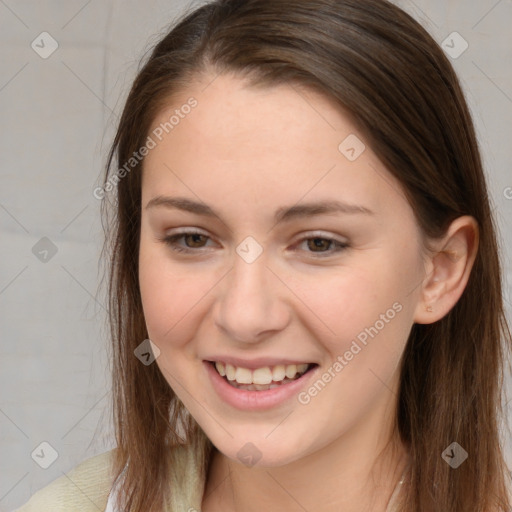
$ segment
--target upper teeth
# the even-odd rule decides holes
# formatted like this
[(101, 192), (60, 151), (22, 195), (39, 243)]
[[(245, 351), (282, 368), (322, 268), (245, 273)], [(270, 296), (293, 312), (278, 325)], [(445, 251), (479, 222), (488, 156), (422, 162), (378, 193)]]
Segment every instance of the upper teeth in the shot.
[(240, 384), (255, 384), (264, 385), (269, 384), (273, 381), (281, 381), (286, 378), (293, 379), (297, 373), (302, 374), (307, 370), (309, 364), (303, 364), (277, 365), (273, 367), (264, 367), (253, 370), (241, 367), (236, 367), (230, 364), (225, 364), (221, 362), (216, 362), (215, 366), (218, 372), (222, 376), (226, 376), (228, 380), (235, 381)]

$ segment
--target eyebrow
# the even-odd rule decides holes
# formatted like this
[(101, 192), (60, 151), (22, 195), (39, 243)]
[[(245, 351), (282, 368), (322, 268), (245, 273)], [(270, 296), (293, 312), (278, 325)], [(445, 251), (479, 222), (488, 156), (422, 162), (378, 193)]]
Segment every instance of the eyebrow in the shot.
[[(276, 210), (274, 217), (275, 224), (297, 218), (311, 217), (319, 215), (342, 213), (345, 214), (359, 214), (372, 215), (375, 213), (364, 206), (342, 202), (337, 200), (320, 201), (298, 204), (287, 207), (282, 207)], [(222, 218), (216, 211), (206, 204), (182, 197), (160, 196), (153, 197), (144, 208), (148, 209), (158, 207), (164, 207), (170, 209), (177, 209), (208, 217), (215, 217)]]

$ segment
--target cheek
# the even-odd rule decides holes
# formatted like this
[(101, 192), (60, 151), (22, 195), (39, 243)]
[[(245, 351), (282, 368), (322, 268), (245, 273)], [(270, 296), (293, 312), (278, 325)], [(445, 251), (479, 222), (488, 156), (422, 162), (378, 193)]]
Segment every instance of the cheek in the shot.
[(143, 310), (149, 337), (162, 351), (163, 356), (178, 349), (192, 358), (196, 343), (199, 338), (198, 333), (202, 321), (211, 308), (216, 285), (221, 283), (225, 271), (206, 268), (200, 264), (177, 263), (160, 244), (147, 243), (142, 239), (139, 257), (139, 281)]
[(183, 266), (172, 265), (162, 248), (146, 247), (142, 243), (139, 260), (139, 281), (144, 315), (149, 336), (158, 346), (170, 348), (185, 344), (189, 336), (192, 324), (190, 320), (199, 310), (203, 301), (212, 285), (204, 273), (196, 272)]
[(366, 269), (344, 268), (341, 272), (327, 273), (306, 279), (297, 277), (295, 284), (290, 286), (303, 301), (308, 308), (311, 317), (316, 317), (319, 325), (323, 325), (324, 330), (339, 339), (357, 334), (357, 330), (379, 319), (379, 315), (385, 313), (400, 297), (397, 283), (390, 272), (374, 275)]
[[(322, 320), (315, 337), (321, 343), (325, 356), (322, 362), (322, 371), (315, 382), (299, 397), (302, 403), (315, 402), (319, 416), (325, 417), (326, 427), (334, 436), (340, 426), (356, 421), (363, 410), (367, 410), (382, 393), (386, 394), (398, 366), (406, 344), (412, 323), (412, 307), (405, 299), (408, 279), (402, 279), (400, 273), (382, 265), (374, 272), (350, 269), (338, 275), (308, 283), (303, 289), (305, 300), (310, 309)], [(332, 423), (328, 421), (334, 417), (338, 419)], [(339, 406), (333, 411), (333, 402)]]
[(330, 364), (339, 356), (355, 359), (365, 366), (372, 364), (395, 366), (403, 350), (412, 325), (415, 303), (415, 294), (410, 292), (417, 284), (420, 266), (417, 260), (410, 254), (384, 254), (380, 251), (358, 257), (358, 264), (348, 265), (334, 272), (298, 278), (290, 286), (303, 301), (307, 308), (303, 310), (310, 320), (310, 329), (316, 331), (316, 338), (320, 340), (328, 358), (326, 362)]

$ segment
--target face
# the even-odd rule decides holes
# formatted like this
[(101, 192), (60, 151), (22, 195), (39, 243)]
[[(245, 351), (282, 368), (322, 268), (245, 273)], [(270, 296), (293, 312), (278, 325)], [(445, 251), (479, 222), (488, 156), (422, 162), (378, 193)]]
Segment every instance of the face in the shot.
[[(399, 184), (381, 164), (348, 117), (328, 99), (312, 91), (289, 85), (255, 88), (238, 77), (223, 75), (199, 79), (157, 116), (149, 133), (156, 143), (144, 160), (139, 274), (143, 306), (149, 337), (161, 352), (156, 361), (166, 380), (217, 448), (231, 459), (268, 466), (284, 465), (357, 438), (362, 432), (379, 434), (394, 415), (399, 364), (414, 317), (424, 270), (420, 230)], [(174, 113), (180, 118), (167, 133), (160, 128)]]

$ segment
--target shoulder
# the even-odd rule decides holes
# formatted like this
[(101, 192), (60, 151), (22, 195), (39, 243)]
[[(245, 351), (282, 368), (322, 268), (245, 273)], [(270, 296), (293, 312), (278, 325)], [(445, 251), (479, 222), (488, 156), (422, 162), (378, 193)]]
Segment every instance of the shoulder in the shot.
[(113, 475), (111, 469), (112, 456), (115, 449), (87, 459), (62, 476), (58, 478), (34, 494), (29, 501), (14, 512), (43, 512), (50, 511), (54, 512), (79, 510), (83, 512), (96, 512), (105, 510), (109, 494), (113, 481)]
[(173, 491), (170, 498), (170, 505), (169, 509), (173, 511), (200, 510), (205, 486), (205, 474), (206, 458), (208, 458), (209, 450), (200, 438), (198, 443), (174, 446), (171, 452), (170, 463), (170, 485)]

